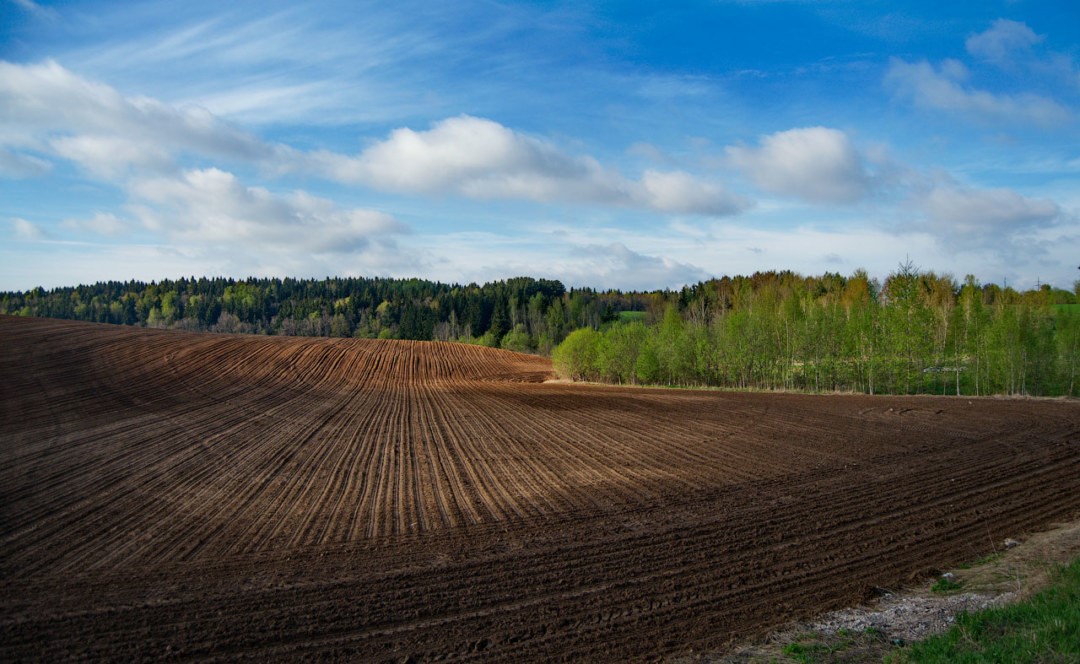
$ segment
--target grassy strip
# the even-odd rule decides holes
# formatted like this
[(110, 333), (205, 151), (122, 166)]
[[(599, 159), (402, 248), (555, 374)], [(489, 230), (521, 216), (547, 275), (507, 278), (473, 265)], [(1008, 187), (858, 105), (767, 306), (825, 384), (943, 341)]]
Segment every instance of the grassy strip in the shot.
[(940, 594), (948, 594), (959, 590), (963, 588), (963, 582), (957, 581), (950, 576), (943, 576), (934, 583), (930, 589), (933, 592)]
[(927, 639), (885, 659), (896, 664), (950, 662), (1080, 662), (1080, 557), (1056, 572), (1049, 587), (1025, 601), (1008, 606), (957, 616), (956, 623), (948, 632)]
[(820, 662), (852, 662), (873, 660), (878, 652), (889, 647), (887, 639), (881, 631), (871, 627), (865, 630), (856, 630), (840, 629), (835, 634), (826, 636), (810, 633), (801, 635), (799, 639), (783, 646), (782, 652), (789, 660), (803, 664), (816, 664)]

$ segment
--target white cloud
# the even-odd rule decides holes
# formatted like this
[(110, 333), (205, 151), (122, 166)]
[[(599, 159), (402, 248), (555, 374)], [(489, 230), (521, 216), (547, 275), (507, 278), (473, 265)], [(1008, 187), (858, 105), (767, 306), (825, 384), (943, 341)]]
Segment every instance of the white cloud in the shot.
[(1031, 47), (1043, 40), (1042, 36), (1038, 35), (1025, 23), (1004, 19), (997, 19), (988, 30), (970, 37), (966, 40), (967, 51), (973, 56), (998, 65), (1007, 67), (1013, 64), (1015, 56), (1030, 51)]
[(1062, 213), (1060, 207), (1052, 200), (1027, 198), (1010, 189), (972, 189), (952, 183), (942, 183), (918, 195), (916, 199), (933, 224), (934, 231), (948, 239), (962, 238), (966, 241), (981, 244), (1008, 243), (1008, 238), (1015, 233), (1051, 223)]
[(54, 9), (42, 6), (30, 0), (12, 0), (21, 8), (39, 19), (52, 20), (56, 19), (58, 15)]
[(419, 132), (404, 127), (393, 131), (389, 138), (365, 150), (358, 159), (345, 162), (345, 170), (338, 174), (346, 179), (366, 182), (380, 189), (403, 191), (436, 192), (456, 191), (479, 197), (496, 197), (509, 192), (543, 196), (562, 179), (589, 177), (598, 167), (594, 164), (566, 157), (549, 144), (516, 133), (494, 121), (466, 116), (462, 116), (437, 122), (430, 130)]
[[(825, 271), (849, 271), (861, 266), (883, 275), (908, 253), (915, 257), (936, 259), (942, 253), (933, 237), (922, 229), (907, 229), (898, 233), (857, 220), (847, 224), (820, 224), (808, 223), (792, 228), (779, 228), (767, 223), (749, 223), (724, 220), (703, 220), (696, 224), (669, 225), (660, 233), (647, 229), (637, 232), (624, 232), (619, 237), (630, 247), (647, 247), (647, 255), (657, 257), (674, 257), (689, 270), (674, 269), (672, 273), (684, 279), (656, 282), (654, 287), (692, 283), (709, 276), (749, 274), (762, 270), (792, 270), (806, 274), (819, 274)], [(579, 246), (604, 246), (602, 229), (569, 230), (567, 241)], [(751, 217), (767, 218), (767, 213), (759, 209), (749, 213)], [(647, 270), (628, 260), (633, 269)], [(628, 281), (633, 280), (632, 274), (621, 277)]]
[(83, 134), (78, 136), (67, 136), (50, 139), (49, 144), (57, 155), (77, 163), (91, 173), (107, 179), (112, 179), (128, 174), (132, 169), (158, 171), (166, 171), (172, 167), (173, 162), (168, 152), (148, 141), (134, 141), (121, 137)]
[(643, 175), (640, 185), (638, 196), (647, 208), (663, 212), (725, 216), (745, 209), (752, 205), (749, 201), (728, 192), (717, 184), (707, 182), (681, 171), (671, 172), (663, 172), (648, 170)]
[[(30, 65), (21, 65), (0, 61), (0, 104), (5, 122), (24, 133), (46, 137), (68, 158), (85, 158), (87, 168), (114, 172), (125, 160), (133, 164), (159, 163), (163, 152), (188, 153), (253, 161), (274, 159), (281, 156), (282, 148), (267, 143), (221, 121), (200, 107), (180, 109), (147, 97), (125, 97), (111, 87), (86, 80), (53, 61)], [(110, 158), (105, 153), (110, 145), (124, 145), (120, 153)]]
[(1016, 95), (994, 94), (987, 91), (970, 88), (964, 85), (965, 71), (954, 63), (943, 65), (939, 71), (926, 61), (911, 63), (893, 57), (885, 78), (885, 84), (897, 97), (909, 100), (917, 106), (931, 110), (942, 110), (984, 120), (1030, 123), (1043, 126), (1054, 126), (1068, 121), (1072, 114), (1064, 107), (1053, 100), (1043, 96), (1027, 93)]
[(287, 146), (268, 142), (225, 123), (199, 107), (181, 109), (147, 97), (125, 97), (110, 87), (85, 80), (53, 61), (23, 66), (0, 61), (0, 103), (6, 121), (26, 135), (37, 136), (58, 156), (74, 161), (94, 175), (108, 179), (123, 178), (135, 170), (165, 173), (173, 170), (181, 155), (238, 160), (256, 164), (269, 173), (312, 172), (344, 183), (361, 184), (380, 190), (424, 194), (454, 194), (481, 200), (510, 199), (632, 207), (663, 212), (711, 215), (735, 214), (750, 204), (720, 186), (683, 172), (648, 171), (641, 180), (632, 180), (586, 156), (571, 155), (544, 141), (515, 131), (491, 120), (463, 115), (438, 122), (425, 132), (402, 127), (354, 157), (326, 151), (305, 154)]
[(600, 288), (615, 288), (652, 289), (660, 287), (675, 288), (709, 278), (709, 274), (702, 268), (667, 257), (640, 253), (632, 250), (620, 241), (608, 244), (596, 244), (579, 246), (571, 249), (570, 255), (576, 260), (563, 266), (560, 272), (571, 283), (595, 285)]
[[(418, 239), (415, 246), (421, 261), (409, 276), (420, 274), (431, 279), (484, 282), (524, 274), (560, 280), (569, 286), (650, 290), (658, 288), (676, 288), (708, 278), (709, 274), (697, 265), (671, 258), (670, 236), (639, 235), (625, 232), (617, 234), (628, 241), (611, 242), (612, 229), (546, 229), (538, 222), (538, 231), (520, 237), (484, 232), (458, 232)], [(647, 252), (638, 251), (626, 245), (650, 246)]]
[(652, 75), (641, 78), (638, 82), (637, 93), (643, 97), (665, 100), (681, 100), (686, 98), (699, 97), (709, 94), (715, 85), (707, 78), (699, 76), (670, 76)]
[(1035, 278), (1066, 285), (1075, 279), (1076, 263), (1070, 263), (1080, 227), (1067, 219), (1047, 225), (1028, 226), (1008, 235), (986, 232), (986, 243), (945, 233), (944, 224), (914, 223), (892, 227), (867, 222), (854, 214), (848, 223), (808, 222), (792, 228), (757, 222), (769, 215), (759, 207), (748, 214), (751, 222), (710, 219), (632, 230), (587, 224), (551, 226), (538, 221), (530, 225), (537, 230), (522, 236), (484, 232), (454, 233), (409, 238), (410, 244), (423, 259), (418, 266), (393, 271), (398, 274), (446, 280), (483, 282), (523, 274), (559, 279), (569, 286), (633, 289), (675, 288), (713, 276), (743, 274), (772, 269), (812, 274), (834, 271), (849, 274), (857, 268), (866, 268), (872, 276), (884, 278), (907, 256), (927, 269), (979, 275), (980, 279), (1034, 285)]
[(787, 130), (762, 137), (759, 148), (732, 146), (726, 149), (729, 160), (738, 168), (742, 170), (761, 188), (772, 193), (800, 198), (814, 203), (850, 203), (858, 200), (867, 194), (873, 186), (873, 178), (867, 169), (866, 163), (844, 132), (824, 127), (809, 127)]
[(1037, 47), (1045, 41), (1045, 36), (1037, 34), (1025, 23), (1004, 19), (997, 19), (988, 30), (970, 37), (966, 43), (969, 54), (982, 61), (992, 64), (1013, 75), (1023, 75), (1026, 80), (1038, 81), (1063, 93), (1080, 88), (1080, 71), (1072, 54), (1046, 51)]
[(627, 155), (655, 163), (665, 164), (673, 162), (672, 158), (657, 146), (647, 142), (643, 141), (632, 144), (626, 151)]
[(60, 223), (63, 227), (71, 230), (86, 231), (101, 235), (117, 236), (129, 230), (129, 225), (114, 214), (98, 212), (89, 220), (68, 219)]
[(17, 239), (29, 241), (35, 241), (44, 239), (48, 236), (40, 227), (31, 222), (21, 218), (14, 218), (10, 220), (14, 234)]
[(279, 195), (262, 188), (245, 186), (233, 174), (212, 168), (186, 171), (178, 178), (158, 178), (135, 181), (130, 190), (136, 202), (131, 208), (144, 225), (183, 244), (227, 246), (243, 252), (266, 250), (323, 254), (349, 253), (365, 249), (372, 242), (392, 243), (391, 237), (408, 229), (390, 216), (373, 210), (339, 208), (333, 202), (302, 192)]
[(15, 178), (35, 177), (44, 175), (51, 171), (52, 167), (51, 163), (35, 156), (7, 151), (0, 148), (0, 176)]
[(705, 182), (687, 173), (648, 171), (639, 182), (604, 167), (591, 157), (569, 155), (545, 141), (519, 133), (491, 120), (464, 115), (437, 122), (427, 131), (399, 128), (383, 141), (376, 143), (354, 158), (326, 152), (311, 155), (312, 164), (330, 177), (346, 182), (362, 183), (382, 190), (431, 194), (453, 193), (476, 199), (521, 199), (539, 201), (575, 202), (645, 208), (657, 211), (717, 215), (734, 214), (749, 204), (714, 183)]
[[(169, 8), (98, 7), (97, 21), (121, 28), (90, 43), (75, 43), (64, 55), (65, 62), (78, 62), (81, 70), (105, 73), (114, 80), (142, 80), (144, 88), (159, 98), (189, 102), (230, 120), (261, 124), (350, 125), (372, 121), (384, 123), (432, 111), (432, 70), (447, 59), (432, 64), (433, 53), (461, 36), (441, 22), (431, 26), (425, 20), (437, 12), (435, 7), (403, 12), (397, 6), (365, 5), (362, 20), (339, 20), (332, 5), (314, 13), (301, 4), (272, 2), (261, 5), (259, 12), (226, 11), (214, 6), (210, 12), (185, 6), (176, 16), (169, 16)], [(451, 21), (463, 21), (461, 9), (455, 7), (444, 10)], [(157, 76), (159, 71), (169, 71), (166, 81)]]
[(216, 116), (249, 124), (265, 124), (291, 122), (311, 123), (320, 121), (330, 122), (333, 116), (328, 113), (327, 106), (335, 104), (336, 89), (347, 85), (342, 81), (314, 81), (299, 83), (282, 83), (272, 79), (263, 81), (261, 77), (252, 82), (247, 82), (222, 90), (198, 96), (193, 102), (196, 106), (208, 109)]

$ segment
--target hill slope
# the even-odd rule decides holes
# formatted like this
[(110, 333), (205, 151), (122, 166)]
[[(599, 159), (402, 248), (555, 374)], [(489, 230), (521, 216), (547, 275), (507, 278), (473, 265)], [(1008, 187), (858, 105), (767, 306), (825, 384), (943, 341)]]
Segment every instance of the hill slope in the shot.
[(551, 370), (547, 360), (489, 349), (434, 343), (206, 335), (0, 316), (0, 658), (246, 656), (269, 659), (316, 655), (353, 659), (465, 657), (495, 661), (557, 658), (620, 659), (713, 647), (784, 620), (858, 600), (872, 587), (887, 587), (992, 549), (996, 541), (1080, 513), (1080, 404), (1071, 402), (755, 394), (626, 389), (542, 383)]

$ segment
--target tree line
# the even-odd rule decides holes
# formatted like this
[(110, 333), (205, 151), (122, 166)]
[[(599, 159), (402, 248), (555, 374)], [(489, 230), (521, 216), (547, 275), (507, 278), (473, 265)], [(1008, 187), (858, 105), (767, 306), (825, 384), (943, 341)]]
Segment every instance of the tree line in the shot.
[(565, 288), (560, 281), (522, 277), (478, 285), (447, 284), (419, 279), (359, 278), (298, 279), (258, 278), (191, 278), (154, 282), (107, 282), (71, 287), (0, 293), (0, 313), (183, 330), (299, 336), (316, 336), (458, 341), (547, 355), (573, 328), (598, 327), (615, 319), (622, 311), (642, 308), (651, 295)]
[(1077, 395), (1080, 362), (1080, 281), (1070, 292), (1045, 285), (1026, 291), (921, 271), (906, 262), (881, 283), (861, 270), (847, 277), (832, 273), (807, 277), (786, 270), (708, 280), (676, 290), (632, 292), (566, 289), (560, 281), (521, 277), (482, 284), (448, 284), (418, 279), (363, 278), (283, 279), (186, 278), (156, 282), (107, 282), (71, 287), (0, 293), (0, 313), (209, 332), (457, 341), (552, 356), (557, 371), (566, 378), (610, 383), (880, 393)]
[(1044, 286), (1024, 293), (992, 284), (980, 285), (971, 275), (960, 285), (953, 278), (919, 270), (907, 262), (880, 284), (861, 270), (847, 278), (832, 274), (807, 279), (788, 271), (714, 280), (686, 289), (666, 304), (663, 313), (649, 321), (624, 315), (619, 322), (576, 330), (553, 351), (554, 368), (565, 378), (608, 383), (724, 387), (743, 389), (837, 391), (902, 394), (1013, 395), (1077, 395), (1080, 369), (1080, 281), (1071, 292)]

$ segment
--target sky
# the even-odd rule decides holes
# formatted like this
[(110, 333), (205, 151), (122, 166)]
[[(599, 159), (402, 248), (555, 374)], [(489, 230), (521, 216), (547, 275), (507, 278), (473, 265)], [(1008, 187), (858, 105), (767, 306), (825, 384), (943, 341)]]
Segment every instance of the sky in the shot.
[(920, 2), (740, 0), (701, 2), (237, 2), (0, 0), (0, 290), (198, 276), (389, 276), (478, 283), (518, 276), (558, 279), (568, 286), (649, 290), (764, 270), (850, 274), (860, 268), (881, 279), (908, 260), (920, 269), (1028, 289), (1046, 283), (1071, 290), (1080, 271), (1080, 5), (1071, 1)]

